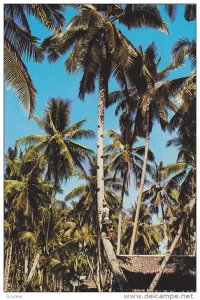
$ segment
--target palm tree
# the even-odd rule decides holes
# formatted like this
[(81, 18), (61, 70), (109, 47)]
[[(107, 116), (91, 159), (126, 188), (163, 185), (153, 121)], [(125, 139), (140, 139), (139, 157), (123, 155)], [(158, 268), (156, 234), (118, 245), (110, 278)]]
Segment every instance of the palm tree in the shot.
[[(96, 202), (97, 194), (97, 160), (95, 156), (88, 156), (89, 161), (88, 172), (82, 171), (77, 172), (78, 178), (86, 182), (75, 188), (65, 197), (65, 201), (74, 200), (78, 198), (78, 202), (74, 202), (74, 208), (71, 210), (70, 215), (75, 215), (79, 213), (83, 220), (83, 224), (93, 225), (93, 231), (97, 236), (98, 230), (98, 223)], [(105, 176), (104, 180), (105, 184), (105, 199), (108, 206), (111, 214), (114, 214), (115, 210), (118, 209), (119, 203), (119, 197), (116, 192), (120, 191), (122, 188), (122, 181), (118, 178), (113, 178), (107, 167), (104, 171)]]
[(36, 157), (38, 162), (36, 168), (40, 166), (48, 166), (45, 172), (46, 176), (46, 179), (54, 182), (54, 194), (59, 188), (59, 184), (63, 179), (67, 179), (74, 174), (75, 168), (83, 168), (81, 163), (85, 160), (86, 154), (93, 153), (90, 149), (76, 142), (77, 139), (94, 137), (94, 132), (91, 130), (86, 130), (81, 128), (86, 121), (85, 119), (74, 124), (70, 125), (70, 102), (59, 99), (52, 98), (44, 112), (44, 116), (42, 119), (36, 115), (34, 119), (40, 127), (47, 135), (32, 135), (21, 138), (15, 144), (20, 145), (24, 144), (30, 147), (25, 156), (25, 160), (28, 161), (34, 157)]
[(28, 60), (32, 58), (37, 62), (41, 62), (44, 57), (42, 48), (37, 45), (38, 37), (32, 36), (30, 27), (27, 18), (27, 14), (34, 16), (42, 22), (47, 28), (52, 29), (61, 28), (64, 24), (64, 17), (61, 12), (65, 9), (63, 5), (33, 4), (4, 4), (4, 11), (4, 67), (5, 81), (7, 86), (12, 88), (21, 102), (30, 117), (34, 109), (36, 90), (31, 79), (23, 59), (25, 56)]
[(151, 167), (151, 176), (153, 180), (150, 189), (146, 190), (143, 194), (143, 201), (148, 201), (151, 213), (159, 214), (159, 207), (162, 216), (164, 228), (164, 239), (165, 243), (164, 245), (164, 249), (167, 250), (167, 232), (168, 234), (167, 225), (167, 220), (171, 221), (171, 219), (173, 216), (172, 211), (172, 207), (174, 204), (174, 200), (173, 193), (174, 195), (174, 190), (178, 190), (179, 187), (178, 184), (185, 176), (187, 172), (187, 165), (185, 161), (180, 161), (175, 163), (164, 166), (161, 161), (158, 166), (155, 161), (155, 168)]
[[(126, 86), (125, 73), (132, 74), (136, 74), (135, 81), (137, 80), (137, 74), (141, 72), (142, 61), (138, 52), (125, 37), (115, 26), (114, 21), (118, 19), (125, 24), (125, 20), (123, 17), (128, 11), (129, 15), (129, 28), (136, 27), (140, 27), (144, 25), (148, 25), (154, 28), (167, 30), (166, 24), (163, 22), (156, 5), (127, 6), (124, 10), (120, 5), (103, 5), (79, 5), (80, 10), (80, 14), (74, 17), (64, 32), (48, 38), (43, 43), (43, 48), (49, 52), (49, 60), (54, 61), (58, 59), (60, 55), (66, 53), (69, 49), (73, 47), (70, 57), (66, 60), (65, 65), (68, 72), (75, 72), (79, 70), (83, 70), (83, 75), (80, 83), (79, 94), (80, 98), (84, 99), (84, 94), (93, 92), (95, 88), (95, 79), (98, 79), (99, 85), (98, 108), (97, 160), (97, 174), (98, 192), (97, 197), (99, 221), (99, 230), (101, 227), (103, 209), (104, 189), (103, 145), (104, 143), (104, 108), (108, 93), (108, 82), (112, 72), (122, 86)], [(99, 240), (100, 238), (100, 230), (99, 231)]]
[(162, 80), (167, 76), (168, 72), (176, 67), (176, 63), (172, 63), (168, 66), (161, 72), (157, 72), (157, 67), (159, 62), (160, 61), (156, 62), (156, 56), (155, 45), (151, 44), (146, 50), (144, 56), (146, 68), (144, 71), (148, 79), (150, 76), (149, 86), (148, 90), (144, 91), (141, 95), (139, 99), (139, 106), (140, 114), (137, 109), (137, 116), (136, 114), (137, 121), (140, 125), (135, 127), (137, 128), (142, 125), (141, 119), (138, 118), (138, 116), (143, 116), (143, 128), (145, 128), (145, 137), (146, 141), (144, 161), (140, 187), (138, 196), (137, 207), (131, 243), (129, 255), (133, 254), (135, 240), (137, 231), (137, 226), (139, 213), (144, 187), (146, 172), (147, 156), (149, 145), (150, 132), (151, 132), (154, 118), (158, 120), (160, 124), (162, 129), (166, 129), (168, 113), (166, 109), (169, 109), (176, 113), (177, 108), (172, 101), (170, 101), (169, 97), (174, 95), (178, 90), (179, 92), (185, 81), (187, 78), (180, 78), (169, 81)]
[[(142, 164), (143, 162), (142, 157), (144, 154), (144, 147), (134, 147), (134, 145), (137, 141), (137, 137), (133, 129), (127, 125), (127, 126), (122, 129), (120, 133), (118, 133), (113, 130), (108, 130), (107, 135), (113, 140), (112, 144), (108, 145), (104, 148), (105, 153), (108, 153), (107, 157), (108, 163), (108, 171), (114, 172), (114, 178), (118, 172), (123, 181), (119, 214), (118, 229), (117, 254), (119, 255), (120, 252), (121, 236), (122, 210), (123, 206), (123, 202), (125, 191), (129, 189), (130, 181), (131, 174), (134, 174), (136, 184), (136, 188), (139, 184), (139, 181), (141, 176), (142, 168)], [(152, 160), (154, 159), (152, 152), (149, 151), (149, 159)]]
[(184, 214), (180, 220), (179, 227), (176, 235), (160, 267), (159, 271), (154, 278), (149, 288), (149, 291), (154, 291), (162, 275), (167, 263), (169, 260), (171, 255), (177, 246), (184, 232), (185, 227), (190, 224), (190, 220), (195, 209), (196, 199), (196, 146), (196, 112), (196, 77), (193, 73), (185, 82), (178, 96), (182, 100), (182, 104), (179, 109), (179, 110), (171, 120), (171, 130), (176, 128), (178, 132), (178, 137), (168, 142), (168, 146), (173, 145), (177, 146), (180, 151), (178, 156), (178, 160), (184, 160), (189, 168), (188, 172), (186, 176), (181, 184), (178, 197), (179, 202), (182, 204), (181, 211), (184, 211)]
[[(38, 226), (40, 218), (40, 207), (46, 207), (50, 202), (53, 186), (46, 182), (40, 176), (41, 169), (36, 172), (33, 166), (35, 165), (36, 161), (25, 162), (24, 155), (17, 156), (17, 151), (10, 148), (8, 154), (5, 158), (6, 163), (5, 178), (5, 187), (4, 191), (5, 197), (5, 218), (6, 222), (9, 227), (9, 236), (6, 246), (8, 255), (7, 256), (5, 274), (5, 289), (7, 291), (12, 259), (12, 253), (17, 250), (22, 251), (24, 247), (28, 246), (28, 244), (22, 241), (30, 241), (29, 242), (29, 246), (31, 241), (35, 242), (35, 228)], [(26, 259), (27, 258), (25, 252), (25, 264), (27, 269)], [(23, 268), (22, 263), (18, 270)], [(22, 283), (22, 276), (20, 275), (21, 285)]]
[(187, 78), (180, 78), (172, 80), (163, 80), (167, 75), (169, 71), (177, 67), (177, 65), (173, 62), (160, 72), (158, 72), (158, 66), (160, 59), (157, 60), (156, 48), (154, 43), (148, 46), (145, 52), (140, 48), (141, 55), (143, 56), (144, 66), (142, 70), (141, 78), (138, 79), (138, 83), (136, 87), (130, 88), (128, 90), (128, 96), (126, 95), (126, 91), (112, 93), (110, 97), (108, 105), (119, 101), (116, 111), (117, 114), (120, 110), (124, 111), (120, 119), (120, 124), (123, 128), (127, 124), (134, 123), (134, 130), (136, 134), (142, 137), (145, 137), (146, 141), (144, 161), (138, 198), (138, 203), (136, 217), (134, 224), (132, 239), (130, 250), (130, 256), (133, 252), (137, 229), (137, 222), (143, 193), (146, 174), (147, 156), (149, 145), (149, 138), (155, 118), (160, 124), (162, 129), (166, 129), (168, 113), (167, 110), (169, 109), (175, 112), (177, 111), (176, 105), (171, 101), (169, 97), (172, 96), (179, 91), (184, 84)]
[[(43, 42), (43, 46), (49, 53), (49, 61), (56, 60), (60, 54), (66, 53), (72, 46), (73, 48), (70, 57), (66, 60), (65, 65), (68, 72), (75, 72), (80, 69), (83, 70), (83, 76), (80, 83), (79, 94), (80, 98), (84, 98), (85, 93), (90, 93), (94, 91), (95, 85), (95, 79), (98, 78), (99, 84), (98, 111), (98, 140), (97, 144), (98, 188), (98, 206), (99, 222), (101, 225), (102, 215), (102, 205), (104, 197), (103, 166), (103, 147), (104, 125), (104, 105), (107, 98), (108, 90), (108, 80), (112, 72), (124, 86), (125, 82), (125, 70), (130, 73), (134, 65), (136, 74), (141, 67), (141, 59), (138, 53), (130, 43), (115, 26), (114, 21), (117, 19), (126, 24), (127, 17), (122, 17), (129, 13), (130, 28), (134, 27), (139, 27), (146, 25), (156, 28), (166, 29), (166, 24), (164, 24), (155, 5), (137, 6), (131, 7), (127, 6), (124, 10), (120, 5), (99, 5), (79, 5), (80, 14), (74, 17), (64, 32), (49, 38)], [(150, 16), (154, 15), (154, 23)]]
[[(97, 237), (97, 251), (99, 250), (98, 220), (97, 209), (97, 201), (96, 203), (97, 195), (97, 161), (96, 157), (89, 157), (89, 168), (87, 172), (80, 172), (77, 174), (81, 180), (87, 181), (86, 182), (77, 187), (66, 196), (66, 200), (76, 199), (78, 196), (78, 202), (74, 203), (74, 207), (70, 213), (70, 215), (75, 216), (80, 215), (82, 219), (82, 223), (92, 227), (91, 228), (92, 233)], [(107, 167), (105, 167), (104, 172), (105, 192), (104, 197), (109, 209), (112, 216), (113, 221), (115, 221), (115, 213), (119, 208), (119, 197), (116, 192), (121, 191), (122, 187), (122, 181), (118, 178), (113, 178), (112, 174), (109, 172)], [(99, 291), (103, 289), (103, 284), (99, 286), (100, 277), (99, 279), (99, 256), (97, 252), (97, 261), (96, 280)], [(101, 257), (101, 282), (103, 283), (103, 257)], [(113, 254), (110, 245), (106, 245)], [(120, 276), (117, 277), (121, 284)]]
[[(139, 221), (137, 238), (136, 243), (136, 253), (139, 254), (155, 254), (159, 253), (160, 242), (162, 241), (163, 235), (163, 231), (161, 225), (158, 225), (152, 224), (152, 215), (148, 209), (146, 204), (143, 203), (141, 207)], [(123, 241), (122, 243), (124, 247), (124, 251), (128, 251), (128, 246), (132, 233), (133, 222), (135, 218), (136, 208), (136, 206), (130, 209), (126, 217), (124, 224), (125, 230), (124, 229)]]

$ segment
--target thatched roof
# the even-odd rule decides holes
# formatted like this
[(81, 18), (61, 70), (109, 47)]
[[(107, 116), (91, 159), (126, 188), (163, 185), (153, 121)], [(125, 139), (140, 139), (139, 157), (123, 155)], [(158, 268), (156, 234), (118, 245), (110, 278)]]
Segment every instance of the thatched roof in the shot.
[[(158, 282), (157, 291), (172, 291), (176, 292), (191, 291), (196, 291), (196, 256), (179, 256), (171, 256), (169, 261), (159, 283)], [(129, 286), (130, 290), (135, 290), (146, 291), (149, 287), (155, 275), (159, 269), (162, 262), (165, 256), (161, 255), (135, 255), (133, 256), (119, 256), (117, 257), (120, 264), (128, 281)]]
[[(163, 255), (136, 255), (132, 256), (118, 256), (118, 259), (122, 268), (123, 269), (129, 272), (133, 273), (152, 274), (157, 273), (162, 262), (165, 256)], [(194, 256), (184, 256), (180, 255), (180, 256), (176, 255), (178, 256), (171, 256), (171, 257), (164, 271), (164, 274), (168, 275), (169, 274), (173, 274), (177, 272), (181, 272), (183, 273), (185, 272), (191, 276), (195, 276), (196, 274), (196, 257)]]

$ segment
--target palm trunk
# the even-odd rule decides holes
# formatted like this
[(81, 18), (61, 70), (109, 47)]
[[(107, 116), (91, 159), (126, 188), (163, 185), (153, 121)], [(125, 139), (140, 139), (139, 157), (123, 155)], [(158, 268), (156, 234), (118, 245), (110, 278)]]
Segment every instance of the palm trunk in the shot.
[(100, 236), (98, 236), (97, 247), (97, 263), (96, 276), (96, 280), (98, 291), (99, 292), (103, 291), (102, 290), (101, 277), (101, 241)]
[(97, 256), (98, 254), (97, 265), (97, 282), (98, 290), (101, 291), (101, 247), (100, 242), (101, 244), (101, 238), (100, 234), (102, 225), (103, 205), (104, 193), (104, 163), (103, 158), (104, 136), (104, 107), (106, 94), (105, 93), (105, 85), (103, 76), (100, 73), (99, 82), (99, 86), (98, 107), (98, 120), (97, 141), (97, 199), (98, 221), (98, 232), (99, 230), (98, 239), (98, 251)]
[(154, 278), (148, 290), (148, 292), (154, 292), (157, 286), (165, 268), (172, 254), (182, 235), (184, 231), (185, 226), (187, 223), (194, 208), (196, 203), (195, 198), (193, 198), (189, 206), (189, 211), (185, 217), (182, 220), (179, 226), (179, 229), (176, 236), (171, 245), (169, 250), (164, 259), (160, 267), (158, 272)]
[(98, 108), (98, 130), (97, 151), (97, 201), (98, 209), (99, 225), (101, 230), (101, 227), (103, 210), (104, 188), (104, 167), (103, 156), (104, 136), (104, 110), (105, 96), (106, 98), (105, 92), (104, 79), (102, 75), (100, 74), (99, 83), (99, 87)]
[(5, 279), (4, 288), (5, 292), (8, 291), (8, 285), (10, 273), (11, 265), (12, 252), (13, 248), (12, 242), (8, 250), (8, 254), (6, 262), (5, 271)]
[(24, 263), (24, 282), (26, 282), (28, 275), (28, 268), (29, 260), (28, 262), (29, 258), (29, 245), (30, 244), (26, 243), (25, 248)]
[(24, 291), (26, 291), (27, 286), (29, 286), (32, 281), (37, 267), (39, 262), (40, 255), (40, 251), (38, 251), (36, 255), (31, 269), (28, 277), (27, 280), (24, 285), (23, 290)]
[(121, 197), (121, 201), (119, 214), (118, 227), (117, 245), (117, 255), (121, 254), (120, 253), (121, 243), (121, 235), (122, 219), (122, 215), (123, 201), (125, 189), (125, 179), (124, 177), (123, 182)]
[(161, 204), (161, 209), (163, 221), (164, 231), (164, 250), (166, 253), (168, 245), (167, 230), (167, 225), (164, 212), (163, 204), (161, 202), (160, 206)]
[(135, 245), (137, 232), (139, 217), (140, 209), (142, 201), (143, 192), (144, 188), (146, 174), (146, 170), (148, 157), (149, 145), (149, 130), (150, 132), (149, 125), (149, 110), (147, 110), (146, 115), (146, 138), (145, 151), (143, 167), (142, 172), (141, 182), (140, 186), (138, 199), (137, 204), (136, 213), (135, 217), (133, 230), (131, 240), (129, 255), (133, 255), (134, 251), (134, 247)]
[(126, 277), (125, 277), (117, 259), (111, 243), (104, 233), (102, 233), (102, 239), (107, 257), (111, 267), (113, 274), (115, 277), (119, 285), (121, 291), (123, 292), (127, 290), (128, 283), (127, 282)]

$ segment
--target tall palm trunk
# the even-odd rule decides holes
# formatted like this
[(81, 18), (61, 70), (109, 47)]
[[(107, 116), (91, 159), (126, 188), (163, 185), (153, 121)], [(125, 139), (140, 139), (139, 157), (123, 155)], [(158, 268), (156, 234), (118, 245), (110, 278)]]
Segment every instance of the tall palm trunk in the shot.
[(10, 276), (11, 263), (12, 253), (13, 247), (12, 242), (8, 250), (8, 253), (6, 261), (5, 270), (5, 275), (4, 279), (5, 277), (4, 286), (4, 290), (7, 291), (8, 289), (9, 276)]
[(150, 127), (149, 120), (149, 108), (146, 113), (146, 137), (145, 152), (143, 166), (142, 172), (141, 181), (138, 198), (136, 212), (134, 223), (133, 231), (132, 234), (130, 247), (129, 251), (129, 255), (132, 255), (134, 252), (134, 248), (136, 240), (137, 231), (138, 227), (139, 216), (142, 200), (143, 193), (145, 180), (146, 174), (146, 170), (148, 157), (149, 147), (149, 140), (150, 130), (149, 125)]
[(99, 87), (98, 108), (98, 131), (97, 136), (98, 134), (97, 141), (97, 198), (98, 212), (99, 224), (101, 230), (102, 217), (103, 211), (104, 188), (104, 167), (103, 156), (104, 136), (104, 106), (106, 94), (105, 89), (104, 79), (102, 75), (103, 74), (100, 74), (99, 83)]
[[(106, 93), (105, 80), (101, 72), (100, 74), (99, 81), (99, 86), (98, 109), (98, 125), (97, 156), (97, 196), (98, 218), (99, 223), (98, 246), (98, 257), (97, 262), (98, 260), (97, 276), (97, 280), (98, 290), (102, 290), (102, 278), (101, 280), (102, 271), (101, 242), (101, 234), (102, 220), (103, 210), (104, 188), (104, 163), (103, 159), (104, 133), (104, 106), (106, 97)], [(104, 237), (103, 243), (106, 253), (114, 275), (118, 281), (121, 289), (125, 286), (126, 280), (117, 260), (113, 247), (109, 240), (106, 240)]]
[(122, 215), (123, 201), (125, 189), (125, 176), (123, 179), (123, 183), (121, 196), (121, 200), (119, 213), (118, 228), (117, 244), (117, 255), (121, 254), (120, 253), (121, 243), (121, 235), (122, 219)]
[(99, 81), (99, 86), (98, 107), (98, 120), (97, 141), (97, 198), (98, 220), (99, 226), (98, 231), (99, 231), (98, 238), (98, 243), (97, 241), (98, 246), (97, 253), (98, 253), (97, 266), (97, 281), (98, 291), (101, 291), (101, 238), (100, 234), (102, 225), (103, 205), (104, 193), (104, 163), (103, 158), (104, 136), (104, 107), (106, 94), (105, 93), (105, 84), (104, 79), (102, 74), (100, 74)]
[(180, 226), (179, 224), (179, 229), (176, 236), (173, 241), (160, 267), (158, 272), (154, 278), (148, 290), (150, 292), (154, 292), (164, 271), (165, 268), (170, 258), (170, 257), (183, 234), (185, 226), (187, 223), (195, 206), (196, 201), (195, 200), (195, 196), (190, 203), (189, 206), (189, 211), (186, 215), (181, 221)]

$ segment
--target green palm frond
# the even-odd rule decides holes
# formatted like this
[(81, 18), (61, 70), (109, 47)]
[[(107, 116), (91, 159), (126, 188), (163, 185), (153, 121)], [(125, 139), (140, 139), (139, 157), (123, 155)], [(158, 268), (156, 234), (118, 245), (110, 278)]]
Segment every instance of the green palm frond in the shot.
[[(135, 148), (131, 149), (134, 150), (135, 153), (140, 155), (144, 156), (145, 151), (145, 147), (143, 146)], [(148, 154), (148, 160), (150, 161), (154, 161), (155, 159), (153, 152), (149, 149)]]
[(95, 136), (95, 132), (93, 130), (77, 129), (75, 130), (68, 130), (66, 134), (65, 133), (65, 138), (68, 138), (76, 140), (77, 139), (87, 138), (91, 139), (89, 138), (94, 138)]
[(38, 125), (41, 129), (45, 130), (45, 124), (44, 120), (42, 120), (39, 116), (33, 115), (32, 118)]
[(17, 180), (5, 180), (4, 182), (5, 186), (4, 191), (5, 195), (10, 194), (13, 192), (18, 191), (20, 191), (22, 189), (23, 185), (23, 183)]
[(8, 40), (4, 39), (4, 77), (6, 84), (9, 88), (12, 88), (22, 104), (30, 117), (34, 109), (35, 105), (35, 100), (36, 90), (28, 73), (28, 71), (25, 65), (13, 47)]
[(177, 163), (166, 165), (168, 166), (163, 167), (161, 173), (163, 178), (166, 178), (173, 174), (184, 170), (187, 166), (188, 165), (184, 162), (177, 162)]
[(106, 133), (110, 138), (115, 139), (119, 141), (121, 140), (121, 138), (120, 134), (119, 134), (113, 130), (111, 128), (109, 131), (108, 129)]
[(79, 196), (81, 196), (85, 194), (87, 190), (88, 187), (85, 185), (80, 185), (80, 186), (76, 188), (67, 195), (66, 194), (65, 201), (71, 200)]
[(18, 139), (16, 142), (16, 146), (23, 145), (21, 144), (26, 144), (30, 146), (35, 144), (38, 143), (45, 142), (47, 139), (47, 137), (42, 135), (31, 135), (27, 136), (23, 138)]
[(65, 131), (64, 129), (63, 134), (67, 134), (65, 133), (70, 132), (81, 128), (82, 126), (86, 121), (87, 120), (82, 120), (80, 121), (79, 121), (75, 123), (71, 126), (69, 126)]
[(187, 173), (186, 169), (182, 171), (177, 172), (179, 173), (175, 175), (168, 181), (168, 182), (166, 186), (166, 189), (169, 190), (170, 193), (171, 189), (176, 188), (178, 188), (178, 185), (182, 182), (185, 177)]
[(59, 147), (59, 154), (67, 161), (69, 166), (70, 172), (74, 173), (74, 169), (73, 160), (70, 152), (68, 148), (63, 140), (63, 139), (58, 136), (57, 138), (56, 136), (56, 142)]

